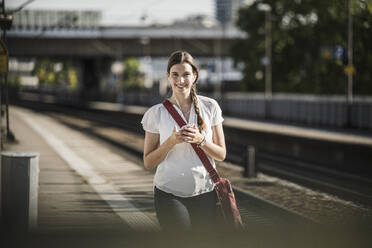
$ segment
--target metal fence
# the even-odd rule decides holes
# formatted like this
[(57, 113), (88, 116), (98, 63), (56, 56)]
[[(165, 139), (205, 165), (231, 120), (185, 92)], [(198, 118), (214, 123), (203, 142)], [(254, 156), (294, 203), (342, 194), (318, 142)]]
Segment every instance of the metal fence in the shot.
[[(372, 97), (355, 97), (352, 104), (347, 104), (346, 97), (342, 96), (321, 96), (309, 95), (287, 94), (275, 94), (270, 101), (265, 100), (263, 94), (228, 93), (222, 96), (218, 101), (225, 116), (247, 119), (253, 119), (275, 121), (313, 126), (319, 126), (335, 128), (348, 128), (367, 129), (372, 130)], [(81, 101), (79, 92), (72, 93), (67, 90), (50, 91), (38, 89), (34, 91), (30, 90), (22, 90), (24, 97), (30, 97), (42, 100), (67, 104), (79, 105)], [(162, 102), (167, 97), (159, 95), (157, 91), (150, 91), (146, 92), (128, 92), (117, 96), (117, 102), (126, 105), (151, 106)], [(109, 100), (101, 96), (100, 101), (105, 101)], [(32, 96), (26, 93), (34, 93)], [(52, 95), (54, 99), (49, 99)]]
[[(218, 100), (225, 115), (233, 117), (251, 119), (262, 119), (315, 126), (337, 127), (342, 128), (347, 127), (365, 129), (372, 129), (372, 97), (355, 97), (352, 105), (348, 105), (344, 96), (322, 96), (308, 95), (286, 94), (275, 94), (270, 101), (265, 101), (263, 94), (228, 93), (224, 95)], [(164, 97), (151, 93), (141, 92), (143, 93), (126, 93), (121, 97), (120, 102), (126, 105), (133, 105), (150, 106), (162, 102)]]

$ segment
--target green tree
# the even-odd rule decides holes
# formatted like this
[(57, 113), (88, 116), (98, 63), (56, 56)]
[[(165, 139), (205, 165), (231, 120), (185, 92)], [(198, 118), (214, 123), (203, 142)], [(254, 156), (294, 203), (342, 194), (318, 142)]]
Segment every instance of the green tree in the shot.
[(140, 76), (139, 65), (140, 67), (138, 60), (134, 58), (128, 58), (124, 60), (124, 74), (123, 78), (124, 82), (124, 90), (137, 90), (143, 88), (143, 79), (142, 81)]
[[(243, 89), (250, 91), (264, 91), (264, 81), (256, 78), (256, 72), (265, 70), (260, 60), (265, 56), (265, 12), (258, 10), (258, 4), (263, 3), (271, 5), (272, 25), (272, 86), (274, 92), (288, 92), (326, 94), (345, 94), (347, 81), (342, 61), (327, 56), (337, 46), (347, 48), (347, 31), (348, 13), (347, 0), (265, 0), (255, 2), (249, 6), (240, 9), (237, 24), (240, 29), (248, 33), (247, 39), (237, 41), (232, 48), (232, 54), (236, 63), (244, 63), (244, 78), (242, 84)], [(354, 79), (354, 92), (361, 95), (372, 94), (372, 85), (371, 81), (372, 75), (372, 24), (372, 5), (371, 0), (353, 0), (353, 19), (354, 35), (353, 39), (354, 59), (353, 59), (356, 72)]]

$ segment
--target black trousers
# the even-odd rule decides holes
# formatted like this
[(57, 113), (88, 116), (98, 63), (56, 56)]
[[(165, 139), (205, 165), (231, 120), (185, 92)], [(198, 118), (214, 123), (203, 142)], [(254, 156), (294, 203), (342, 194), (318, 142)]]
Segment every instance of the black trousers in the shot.
[(154, 192), (155, 209), (161, 228), (165, 231), (213, 231), (216, 227), (216, 192), (214, 191), (202, 194), (197, 196), (184, 198), (175, 196), (175, 195), (162, 191), (155, 187)]

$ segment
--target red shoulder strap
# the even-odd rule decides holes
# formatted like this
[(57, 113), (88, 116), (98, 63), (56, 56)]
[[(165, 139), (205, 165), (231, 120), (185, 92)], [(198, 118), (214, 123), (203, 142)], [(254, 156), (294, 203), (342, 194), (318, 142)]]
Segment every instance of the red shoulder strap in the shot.
[[(214, 169), (207, 156), (202, 149), (200, 149), (197, 145), (193, 143), (191, 145), (205, 167), (214, 183), (218, 182), (220, 178), (216, 170)], [(166, 99), (163, 103), (164, 106), (168, 111), (179, 126), (180, 128), (186, 124), (185, 122), (174, 107), (173, 107), (172, 103), (167, 100)]]

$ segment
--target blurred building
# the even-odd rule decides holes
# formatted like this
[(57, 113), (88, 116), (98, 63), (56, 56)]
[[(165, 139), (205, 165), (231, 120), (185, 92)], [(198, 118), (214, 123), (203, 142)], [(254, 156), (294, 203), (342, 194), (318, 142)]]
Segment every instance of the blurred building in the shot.
[[(122, 60), (129, 57), (135, 57), (138, 61), (140, 66), (139, 70), (143, 79), (143, 84), (147, 89), (157, 85), (162, 94), (166, 93), (167, 82), (165, 73), (168, 57), (171, 51), (182, 49), (190, 52), (196, 59), (200, 72), (199, 83), (203, 88), (212, 87), (220, 83), (237, 82), (243, 78), (240, 70), (234, 66), (233, 60), (229, 56), (229, 44), (237, 39), (245, 37), (243, 33), (234, 26), (225, 29), (217, 24), (216, 20), (205, 15), (193, 15), (176, 21), (170, 25), (140, 27), (132, 26), (101, 26), (102, 15), (101, 11), (69, 11), (47, 10), (23, 10), (15, 14), (12, 29), (7, 33), (12, 57), (12, 74), (20, 78), (22, 85), (33, 86), (39, 84), (30, 73), (38, 58), (56, 58), (60, 61), (74, 61), (74, 68), (76, 69), (80, 86), (89, 89), (101, 89), (105, 88), (115, 91), (117, 86), (120, 82), (123, 73)], [(238, 8), (234, 0), (231, 0), (228, 8), (234, 9)], [(221, 39), (225, 40), (222, 45)]]
[(42, 28), (46, 29), (61, 28), (95, 28), (99, 26), (101, 22), (102, 15), (100, 11), (72, 11), (62, 10), (64, 11), (56, 10), (22, 10), (14, 14), (13, 21), (13, 28), (20, 29), (35, 29)]
[(245, 0), (215, 0), (215, 10), (216, 8), (215, 16), (218, 21), (222, 24), (229, 25), (233, 25), (237, 19), (238, 9), (248, 2)]
[(173, 22), (172, 26), (183, 27), (203, 27), (208, 28), (216, 26), (216, 21), (212, 18), (206, 15), (193, 15), (184, 19), (180, 19)]

